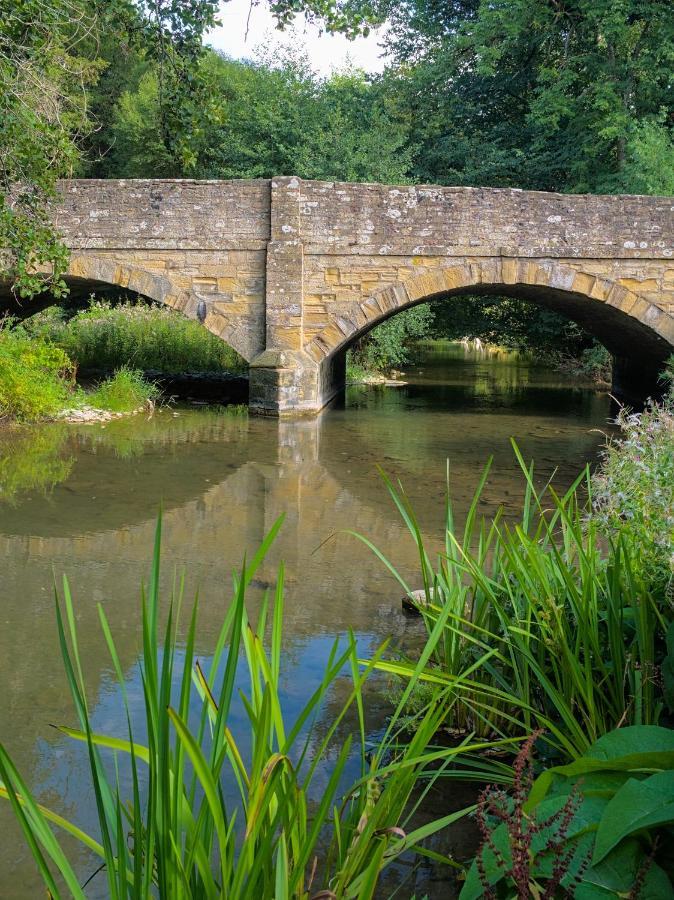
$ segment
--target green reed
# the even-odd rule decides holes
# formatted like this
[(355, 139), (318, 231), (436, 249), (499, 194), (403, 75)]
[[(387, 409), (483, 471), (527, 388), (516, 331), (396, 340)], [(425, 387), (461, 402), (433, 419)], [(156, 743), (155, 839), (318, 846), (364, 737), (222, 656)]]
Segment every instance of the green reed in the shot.
[[(626, 533), (606, 539), (596, 521), (588, 516), (589, 472), (582, 474), (565, 494), (558, 496), (551, 484), (537, 490), (532, 469), (526, 466), (517, 447), (513, 444), (526, 484), (521, 521), (510, 525), (501, 511), (488, 523), (477, 514), (489, 467), (484, 470), (461, 533), (456, 527), (448, 499), (443, 550), (432, 562), (415, 515), (401, 486), (395, 487), (387, 477), (385, 483), (418, 548), (425, 601), (418, 606), (430, 635), (443, 628), (420, 680), (448, 693), (453, 702), (447, 723), (452, 730), (493, 738), (527, 735), (541, 728), (548, 754), (566, 759), (580, 756), (596, 739), (619, 725), (657, 724), (663, 707), (658, 681), (659, 643), (666, 630), (667, 616), (651, 595), (647, 578)], [(376, 668), (407, 679), (418, 670), (418, 660), (376, 660)], [(392, 563), (365, 538), (361, 538), (373, 549), (409, 595), (410, 588)]]
[(247, 365), (240, 355), (196, 321), (187, 318), (169, 308), (141, 301), (119, 302), (113, 305), (106, 301), (92, 298), (87, 308), (66, 319), (62, 310), (53, 307), (26, 320), (24, 327), (31, 335), (40, 336), (66, 351), (79, 367), (91, 369), (115, 369), (122, 363), (134, 368), (170, 373), (193, 372), (246, 372)]
[[(126, 734), (106, 735), (94, 733), (79, 650), (75, 606), (65, 579), (61, 599), (56, 599), (57, 628), (64, 665), (79, 727), (60, 727), (63, 734), (86, 744), (100, 835), (91, 835), (37, 802), (5, 749), (0, 745), (0, 793), (10, 801), (51, 897), (86, 897), (85, 890), (52, 829), (52, 824), (76, 839), (100, 861), (110, 898), (263, 898), (372, 898), (381, 871), (403, 853), (417, 852), (456, 866), (422, 842), (464, 814), (465, 810), (417, 827), (415, 814), (435, 781), (458, 753), (485, 748), (485, 742), (438, 749), (429, 745), (454, 704), (442, 690), (415, 715), (410, 738), (405, 707), (443, 632), (441, 624), (433, 630), (415, 669), (410, 667), (407, 687), (377, 741), (368, 741), (364, 684), (382, 658), (385, 644), (363, 668), (358, 664), (354, 634), (335, 642), (325, 662), (323, 679), (294, 721), (287, 721), (281, 698), (284, 593), (282, 567), (273, 597), (266, 597), (255, 627), (246, 615), (246, 592), (281, 524), (278, 520), (255, 555), (234, 578), (234, 592), (207, 668), (196, 660), (197, 603), (192, 609), (183, 643), (178, 638), (182, 588), (164, 605), (159, 598), (161, 525), (158, 525), (149, 590), (142, 595), (142, 676), (146, 745), (135, 740), (140, 724), (133, 721), (116, 644), (103, 609), (99, 607), (101, 625), (126, 710)], [(247, 719), (245, 752), (240, 735), (233, 734), (230, 725), (239, 660), (247, 666), (247, 689), (242, 694)], [(347, 695), (318, 729), (319, 712), (339, 678), (349, 680)], [(125, 792), (118, 773), (124, 759), (130, 771), (131, 788)], [(345, 788), (347, 766), (358, 768), (356, 778)], [(237, 802), (227, 802), (225, 786), (236, 787)], [(104, 763), (111, 753), (115, 757), (114, 777)], [(345, 740), (337, 731), (354, 730)]]

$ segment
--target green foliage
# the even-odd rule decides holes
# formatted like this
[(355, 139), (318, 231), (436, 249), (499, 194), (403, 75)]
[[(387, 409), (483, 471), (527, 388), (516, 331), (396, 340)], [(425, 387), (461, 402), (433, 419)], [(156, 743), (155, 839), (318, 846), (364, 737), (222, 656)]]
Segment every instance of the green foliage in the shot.
[(302, 55), (276, 56), (253, 63), (236, 62), (209, 52), (200, 63), (200, 77), (209, 83), (212, 95), (218, 98), (218, 110), (202, 105), (199, 122), (190, 131), (190, 164), (178, 168), (160, 136), (161, 87), (155, 68), (143, 72), (135, 88), (124, 91), (114, 110), (106, 139), (112, 150), (98, 169), (111, 176), (140, 177), (151, 175), (189, 174), (208, 178), (245, 178), (292, 174), (308, 178), (395, 182), (407, 181), (411, 153), (403, 127), (391, 118), (376, 88), (362, 73), (351, 70), (325, 80), (315, 77)]
[(378, 326), (355, 343), (349, 353), (349, 363), (352, 373), (358, 370), (365, 372), (386, 370), (408, 363), (411, 359), (413, 343), (430, 335), (434, 320), (433, 310), (427, 303), (400, 312)]
[[(652, 581), (652, 574), (626, 533), (617, 535), (604, 550), (599, 523), (588, 517), (581, 503), (583, 476), (560, 498), (552, 488), (536, 490), (532, 472), (516, 451), (527, 485), (521, 522), (510, 526), (500, 511), (490, 524), (478, 519), (479, 500), (490, 470), (486, 468), (474, 497), (463, 532), (457, 531), (448, 500), (444, 549), (433, 566), (414, 514), (403, 492), (386, 480), (387, 487), (417, 546), (426, 601), (418, 606), (429, 633), (440, 627), (444, 634), (421, 680), (450, 691), (457, 701), (448, 724), (455, 730), (493, 737), (523, 736), (538, 728), (547, 754), (572, 759), (582, 755), (597, 738), (622, 724), (658, 724), (664, 704), (657, 673), (669, 611)], [(405, 679), (416, 665), (408, 659), (380, 661), (378, 668)], [(372, 548), (410, 596), (411, 588), (379, 550)]]
[(82, 55), (80, 44), (86, 37), (86, 3), (82, 0), (0, 0), (0, 249), (0, 276), (12, 282), (14, 292), (21, 298), (29, 297), (48, 286), (58, 296), (66, 291), (62, 276), (69, 258), (49, 220), (47, 202), (53, 198), (56, 179), (71, 173), (77, 156), (76, 135), (87, 127), (85, 88), (97, 76), (97, 62)]
[(160, 391), (158, 387), (144, 379), (142, 372), (125, 367), (119, 367), (112, 376), (101, 382), (95, 390), (87, 396), (87, 403), (95, 408), (117, 412), (132, 412), (158, 398)]
[[(72, 866), (51, 828), (53, 824), (100, 859), (111, 899), (157, 896), (175, 898), (233, 897), (308, 900), (313, 897), (373, 899), (381, 871), (406, 851), (426, 852), (421, 842), (466, 813), (459, 811), (417, 827), (408, 825), (419, 801), (410, 799), (419, 779), (428, 780), (422, 799), (459, 749), (431, 750), (428, 745), (448, 709), (442, 698), (435, 698), (419, 713), (413, 735), (405, 745), (400, 740), (401, 707), (395, 710), (377, 742), (367, 741), (364, 688), (373, 664), (359, 671), (353, 633), (335, 643), (325, 664), (324, 678), (294, 721), (288, 721), (281, 706), (284, 593), (282, 568), (272, 603), (266, 597), (256, 625), (246, 615), (246, 593), (281, 523), (279, 519), (253, 558), (234, 577), (233, 593), (209, 665), (196, 661), (197, 605), (192, 608), (183, 638), (178, 613), (183, 607), (179, 591), (165, 604), (160, 603), (160, 524), (157, 530), (150, 585), (142, 600), (142, 705), (131, 704), (115, 641), (101, 605), (98, 612), (126, 714), (127, 734), (120, 736), (94, 733), (78, 648), (77, 617), (67, 581), (56, 603), (57, 626), (64, 665), (78, 723), (76, 728), (61, 726), (62, 734), (86, 744), (99, 831), (96, 837), (36, 802), (5, 748), (0, 745), (0, 794), (9, 800), (48, 890), (55, 899), (62, 895), (52, 873), (54, 867), (75, 900), (85, 897)], [(340, 680), (340, 700), (330, 705), (329, 720), (320, 721), (326, 701)], [(237, 711), (234, 702), (240, 682), (244, 712)], [(243, 736), (232, 733), (234, 719), (243, 720)], [(358, 772), (354, 781), (346, 779), (346, 762)], [(234, 803), (223, 788), (225, 780), (236, 790)], [(114, 755), (115, 766), (106, 765), (107, 756)], [(147, 743), (139, 743), (138, 734), (147, 734)]]
[(674, 59), (674, 37), (669, 0), (617, 4), (609, 0), (586, 0), (561, 6), (542, 0), (500, 0), (491, 4), (468, 0), (440, 4), (426, 0), (380, 0), (379, 11), (391, 20), (384, 41), (400, 65), (390, 76), (390, 89), (419, 144), (414, 167), (419, 180), (584, 192), (665, 191), (671, 174), (671, 72)]
[(557, 355), (550, 358), (559, 368), (581, 378), (585, 378), (598, 383), (610, 384), (612, 376), (612, 357), (608, 350), (595, 340), (592, 345), (582, 350), (579, 357)]
[(93, 300), (86, 309), (69, 318), (56, 306), (25, 320), (24, 327), (29, 333), (49, 340), (66, 351), (79, 367), (113, 369), (121, 364), (137, 369), (170, 373), (197, 372), (243, 372), (248, 366), (235, 351), (201, 325), (163, 306), (150, 305), (146, 302), (122, 302), (113, 306), (110, 302)]
[(434, 314), (434, 337), (452, 340), (479, 338), (484, 342), (510, 349), (529, 352), (549, 358), (551, 353), (561, 357), (578, 358), (592, 343), (592, 338), (576, 324), (553, 310), (532, 302), (514, 298), (486, 296), (482, 297), (455, 297), (431, 303)]
[[(500, 795), (498, 805), (487, 795), (480, 804), (486, 832), (482, 847), (467, 876), (459, 900), (472, 900), (513, 882), (526, 892), (517, 896), (558, 896), (549, 892), (557, 883), (568, 895), (593, 898), (631, 896), (662, 898), (674, 896), (671, 866), (671, 829), (674, 824), (674, 730), (649, 726), (634, 726), (617, 729), (601, 737), (583, 756), (568, 766), (547, 769), (534, 783), (527, 798), (529, 777), (522, 777), (522, 761), (512, 799)], [(497, 813), (491, 829), (485, 820), (492, 810)], [(523, 860), (522, 849), (529, 851)]]
[(72, 392), (74, 383), (74, 369), (71, 361), (64, 351), (45, 340), (32, 338), (20, 329), (11, 328), (7, 323), (0, 327), (0, 417), (29, 421), (52, 416), (64, 406)]
[(625, 531), (636, 548), (643, 571), (648, 572), (662, 591), (674, 581), (674, 401), (671, 397), (660, 404), (651, 403), (642, 413), (631, 413), (623, 408), (617, 420), (622, 435), (607, 446), (600, 470), (593, 477), (593, 517), (611, 536)]

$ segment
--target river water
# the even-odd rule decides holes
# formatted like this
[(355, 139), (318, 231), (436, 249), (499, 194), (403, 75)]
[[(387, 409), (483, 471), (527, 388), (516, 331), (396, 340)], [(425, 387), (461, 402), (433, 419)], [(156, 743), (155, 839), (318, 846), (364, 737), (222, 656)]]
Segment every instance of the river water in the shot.
[[(603, 443), (611, 408), (607, 394), (574, 386), (559, 375), (511, 354), (468, 352), (457, 346), (431, 345), (420, 364), (405, 370), (403, 386), (348, 386), (345, 397), (313, 421), (287, 422), (226, 415), (214, 408), (173, 406), (152, 415), (90, 426), (56, 425), (0, 430), (0, 555), (3, 570), (0, 622), (0, 736), (41, 801), (86, 827), (93, 827), (84, 755), (49, 725), (75, 723), (63, 676), (54, 623), (53, 582), (66, 573), (74, 593), (84, 671), (97, 730), (124, 735), (122, 708), (98, 624), (97, 603), (103, 604), (115, 635), (132, 694), (139, 691), (139, 585), (147, 577), (158, 508), (163, 507), (165, 585), (184, 570), (188, 598), (198, 589), (200, 598), (199, 656), (209, 657), (230, 591), (232, 569), (256, 548), (279, 514), (286, 513), (282, 531), (257, 578), (251, 612), (283, 559), (286, 569), (285, 676), (287, 709), (291, 713), (318, 683), (324, 658), (335, 636), (352, 627), (365, 654), (391, 634), (401, 644), (416, 637), (419, 625), (401, 614), (400, 589), (365, 545), (346, 532), (356, 530), (373, 540), (414, 583), (415, 549), (382, 483), (377, 466), (401, 481), (430, 541), (441, 537), (447, 464), (458, 519), (467, 506), (483, 466), (491, 454), (495, 462), (484, 493), (483, 511), (488, 515), (502, 504), (515, 515), (522, 495), (522, 479), (509, 442), (515, 437), (526, 459), (534, 458), (541, 481), (556, 471), (556, 484), (567, 486), (587, 461), (593, 464)], [(0, 806), (0, 899), (44, 896), (7, 804)], [(78, 859), (84, 877), (92, 868), (91, 859)]]

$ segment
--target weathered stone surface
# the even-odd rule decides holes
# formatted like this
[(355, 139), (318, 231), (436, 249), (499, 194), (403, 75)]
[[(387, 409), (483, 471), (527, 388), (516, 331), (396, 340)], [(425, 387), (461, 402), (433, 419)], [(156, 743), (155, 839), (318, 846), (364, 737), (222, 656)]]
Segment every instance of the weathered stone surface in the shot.
[(72, 252), (69, 278), (83, 290), (103, 283), (135, 290), (198, 320), (251, 361), (251, 408), (274, 415), (297, 415), (317, 411), (343, 385), (345, 351), (354, 340), (386, 317), (426, 299), (464, 293), (491, 293), (529, 298), (568, 315), (592, 331), (619, 359), (623, 381), (632, 372), (651, 373), (674, 347), (674, 199), (665, 197), (560, 195), (515, 190), (333, 183), (281, 177), (268, 180), (234, 181), (145, 180), (73, 180), (60, 184), (62, 202), (54, 208), (54, 219)]

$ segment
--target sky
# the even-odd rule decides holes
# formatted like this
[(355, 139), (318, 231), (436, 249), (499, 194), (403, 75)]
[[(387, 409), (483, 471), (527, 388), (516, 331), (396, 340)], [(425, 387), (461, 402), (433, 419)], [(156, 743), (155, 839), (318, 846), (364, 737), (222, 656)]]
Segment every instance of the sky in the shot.
[[(342, 67), (349, 62), (368, 72), (380, 72), (384, 66), (376, 34), (350, 41), (341, 35), (321, 35), (317, 27), (306, 24), (303, 18), (299, 17), (292, 31), (281, 32), (275, 29), (274, 21), (264, 1), (251, 9), (249, 0), (230, 0), (221, 4), (219, 17), (222, 25), (209, 33), (206, 43), (234, 58), (251, 58), (257, 46), (271, 42), (274, 46), (285, 47), (301, 46), (307, 51), (313, 70), (323, 75), (329, 75), (333, 69)], [(246, 40), (246, 26), (250, 10), (250, 21)]]

